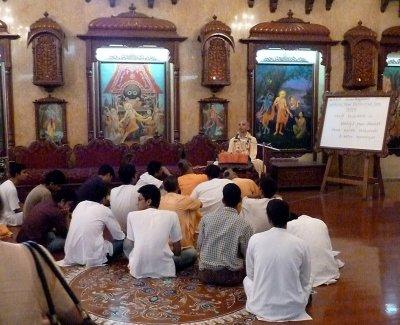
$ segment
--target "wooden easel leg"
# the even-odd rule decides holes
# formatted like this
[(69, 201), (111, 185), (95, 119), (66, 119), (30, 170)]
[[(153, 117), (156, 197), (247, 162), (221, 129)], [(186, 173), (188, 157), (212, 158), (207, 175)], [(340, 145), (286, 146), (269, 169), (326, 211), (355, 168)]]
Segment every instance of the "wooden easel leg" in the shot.
[(364, 159), (364, 165), (363, 178), (363, 182), (362, 189), (363, 199), (365, 200), (367, 199), (368, 181), (369, 167), (370, 161), (370, 157), (368, 156), (367, 155)]
[(328, 177), (332, 162), (333, 158), (333, 154), (329, 154), (323, 179), (321, 186), (320, 192), (325, 192), (326, 188), (327, 177)]
[[(343, 156), (339, 154), (338, 157), (338, 166), (339, 178), (343, 178)], [(343, 188), (343, 184), (341, 184), (339, 186), (341, 190)]]
[(376, 154), (374, 157), (374, 177), (376, 177), (378, 181), (379, 191), (380, 198), (385, 196), (385, 192), (383, 180), (381, 171), (380, 162), (380, 156), (379, 158)]

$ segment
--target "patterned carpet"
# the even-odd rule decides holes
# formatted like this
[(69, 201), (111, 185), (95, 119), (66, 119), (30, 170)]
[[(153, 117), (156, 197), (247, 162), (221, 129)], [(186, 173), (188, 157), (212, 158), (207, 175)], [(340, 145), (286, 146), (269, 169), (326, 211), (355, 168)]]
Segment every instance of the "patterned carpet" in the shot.
[(64, 268), (66, 276), (74, 291), (82, 302), (85, 309), (92, 315), (94, 320), (100, 324), (175, 324), (179, 323), (190, 324), (252, 324), (255, 318), (244, 310), (245, 300), (246, 298), (242, 287), (227, 288), (203, 285), (198, 281), (195, 268), (180, 272), (178, 278), (154, 279), (136, 279), (129, 275), (126, 259), (108, 266), (86, 269), (82, 267), (74, 267)]

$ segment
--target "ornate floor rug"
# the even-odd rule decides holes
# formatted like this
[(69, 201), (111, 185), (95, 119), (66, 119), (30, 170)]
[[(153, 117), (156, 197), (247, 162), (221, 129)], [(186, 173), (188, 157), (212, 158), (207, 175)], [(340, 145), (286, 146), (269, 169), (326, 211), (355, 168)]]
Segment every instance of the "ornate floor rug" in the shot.
[(126, 261), (122, 260), (109, 266), (86, 269), (82, 267), (74, 267), (64, 268), (65, 275), (74, 291), (83, 304), (84, 308), (92, 315), (94, 320), (100, 324), (228, 324), (252, 324), (255, 318), (244, 310), (246, 298), (242, 286), (228, 288), (203, 285), (199, 281), (194, 267), (179, 273), (177, 278), (153, 279), (135, 279), (129, 273)]

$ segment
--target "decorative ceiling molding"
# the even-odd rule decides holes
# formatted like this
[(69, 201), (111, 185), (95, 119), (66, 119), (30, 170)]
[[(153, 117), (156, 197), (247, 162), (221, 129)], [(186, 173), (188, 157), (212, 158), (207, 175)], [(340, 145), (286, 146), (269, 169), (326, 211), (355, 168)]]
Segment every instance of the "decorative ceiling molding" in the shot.
[[(153, 8), (154, 6), (155, 0), (147, 0), (148, 6), (149, 8)], [(110, 5), (110, 7), (115, 7), (116, 3), (116, 0), (108, 0)], [(171, 2), (173, 5), (177, 4), (178, 0), (171, 0)], [(92, 1), (90, 0), (84, 0), (88, 3)], [(2, 1), (6, 1), (8, 0), (4, 0)]]
[[(313, 8), (313, 7), (315, 0), (304, 0), (305, 2), (305, 12), (306, 14), (310, 14)], [(273, 13), (277, 10), (278, 2), (280, 0), (269, 0), (269, 4), (270, 12)], [(326, 10), (330, 10), (332, 6), (334, 0), (325, 0), (325, 4)], [(251, 9), (254, 6), (255, 2), (255, 0), (248, 0), (248, 5)], [(381, 0), (384, 1), (390, 1), (388, 0)]]
[[(390, 1), (394, 1), (392, 0), (380, 0), (381, 3), (380, 8), (380, 9), (382, 13), (386, 11), (387, 8)], [(399, 14), (399, 18), (400, 16), (400, 0), (399, 3), (399, 8), (398, 10)]]

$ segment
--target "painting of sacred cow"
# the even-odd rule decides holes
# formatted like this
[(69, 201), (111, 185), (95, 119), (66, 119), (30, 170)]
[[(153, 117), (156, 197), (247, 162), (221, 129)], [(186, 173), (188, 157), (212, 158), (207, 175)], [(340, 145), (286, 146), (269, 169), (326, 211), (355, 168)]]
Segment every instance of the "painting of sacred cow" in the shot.
[(274, 147), (284, 150), (291, 151), (312, 151), (313, 147), (314, 127), (313, 123), (314, 119), (314, 105), (315, 101), (314, 84), (314, 66), (311, 64), (263, 64), (256, 64), (255, 74), (254, 119), (253, 123), (254, 130), (254, 134), (258, 142), (270, 143)]
[(101, 127), (105, 138), (109, 139), (116, 144), (125, 143), (129, 144), (134, 142), (141, 143), (148, 139), (157, 135), (162, 136), (166, 136), (166, 121), (165, 117), (166, 97), (165, 85), (166, 67), (164, 63), (153, 63), (149, 64), (139, 63), (106, 63), (102, 62), (99, 69), (100, 81), (100, 91)]

